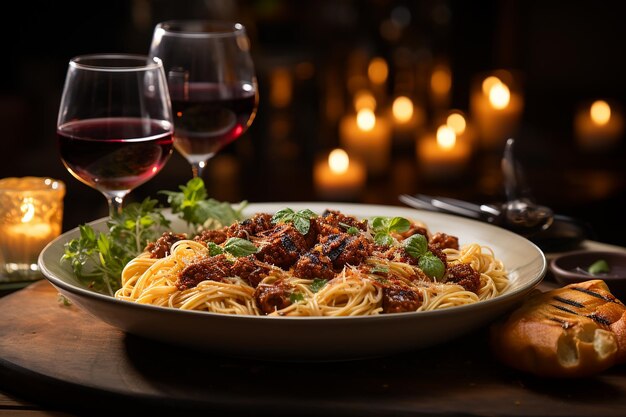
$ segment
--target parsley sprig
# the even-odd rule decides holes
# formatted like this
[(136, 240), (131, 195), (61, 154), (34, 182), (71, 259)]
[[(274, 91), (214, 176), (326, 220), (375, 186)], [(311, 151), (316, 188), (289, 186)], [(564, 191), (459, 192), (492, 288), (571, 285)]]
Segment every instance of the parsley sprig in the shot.
[(126, 206), (120, 214), (115, 214), (106, 224), (108, 228), (107, 232), (96, 231), (90, 224), (79, 225), (79, 237), (70, 241), (65, 244), (62, 262), (69, 262), (75, 274), (81, 281), (94, 290), (112, 295), (120, 286), (120, 278), (122, 270), (127, 263), (142, 252), (148, 242), (156, 239), (169, 227), (170, 223), (156, 207), (159, 201), (147, 197), (142, 203), (132, 203)]
[[(141, 254), (149, 242), (157, 240), (170, 226), (170, 221), (163, 215), (162, 208), (156, 199), (146, 198), (143, 202), (127, 204), (120, 214), (116, 214), (106, 222), (106, 231), (97, 231), (90, 224), (79, 225), (79, 237), (71, 240), (65, 244), (64, 251), (61, 261), (69, 263), (79, 280), (95, 291), (112, 295), (121, 287), (121, 274), (124, 267), (129, 261)], [(186, 221), (191, 228), (192, 235), (202, 228), (215, 228), (231, 224), (243, 218), (242, 211), (247, 202), (243, 202), (235, 209), (228, 203), (215, 200), (207, 197), (204, 182), (199, 178), (194, 178), (180, 188), (180, 192), (168, 191), (158, 191), (167, 196), (173, 214)], [(227, 249), (242, 252), (251, 249), (240, 242), (231, 242)]]
[(159, 191), (159, 194), (167, 195), (167, 200), (174, 214), (179, 214), (181, 218), (187, 222), (187, 224), (197, 228), (201, 226), (210, 229), (214, 229), (229, 225), (242, 218), (242, 211), (248, 203), (244, 201), (236, 208), (226, 202), (221, 202), (212, 198), (208, 198), (204, 183), (201, 178), (197, 177), (187, 182), (187, 184), (179, 186), (180, 191)]

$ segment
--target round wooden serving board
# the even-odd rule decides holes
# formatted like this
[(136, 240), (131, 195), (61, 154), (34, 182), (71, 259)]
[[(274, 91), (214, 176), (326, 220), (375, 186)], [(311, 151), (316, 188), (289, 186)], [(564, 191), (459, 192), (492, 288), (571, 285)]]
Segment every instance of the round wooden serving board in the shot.
[(120, 415), (131, 409), (140, 409), (146, 413), (180, 415), (186, 412), (212, 411), (218, 415), (356, 415), (361, 416), (418, 415), (582, 416), (587, 415), (626, 416), (626, 367), (620, 366), (588, 380), (546, 381), (522, 375), (495, 362), (487, 345), (487, 329), (472, 335), (441, 346), (390, 357), (358, 361), (327, 363), (294, 363), (264, 362), (231, 358), (163, 344), (127, 335), (87, 314), (74, 305), (66, 306), (59, 302), (56, 290), (45, 280), (0, 299), (0, 388), (33, 402), (50, 405), (54, 408), (92, 415)]

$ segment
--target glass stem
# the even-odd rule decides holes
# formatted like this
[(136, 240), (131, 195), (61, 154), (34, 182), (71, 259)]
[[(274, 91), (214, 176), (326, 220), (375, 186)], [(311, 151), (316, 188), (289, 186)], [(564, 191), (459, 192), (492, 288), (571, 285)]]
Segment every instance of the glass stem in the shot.
[(193, 162), (191, 163), (192, 173), (194, 178), (198, 177), (202, 178), (203, 173), (206, 166), (206, 161), (202, 161), (198, 162)]
[(108, 202), (109, 210), (109, 216), (112, 217), (117, 214), (121, 214), (123, 206), (123, 201), (124, 197), (128, 192), (118, 192), (116, 193), (105, 193)]

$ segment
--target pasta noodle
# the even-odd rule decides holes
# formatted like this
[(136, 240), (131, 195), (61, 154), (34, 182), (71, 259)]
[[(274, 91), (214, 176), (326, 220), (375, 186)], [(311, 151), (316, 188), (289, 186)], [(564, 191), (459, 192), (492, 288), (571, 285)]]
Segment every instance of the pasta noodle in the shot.
[[(209, 247), (225, 248), (226, 244), (212, 244), (199, 240), (193, 240), (185, 237), (172, 244), (168, 254), (162, 258), (153, 258), (148, 250), (126, 264), (121, 277), (121, 287), (115, 294), (116, 299), (184, 310), (194, 310), (225, 314), (283, 316), (363, 316), (408, 311), (429, 311), (471, 304), (492, 298), (502, 293), (509, 285), (506, 268), (489, 247), (475, 243), (440, 249), (445, 258), (446, 275), (438, 279), (428, 276), (416, 262), (407, 262), (389, 255), (379, 247), (369, 251), (359, 264), (346, 263), (328, 279), (296, 275), (294, 266), (282, 268), (266, 261), (260, 256), (250, 255), (247, 260), (253, 267), (264, 272), (258, 284), (228, 271), (217, 279), (203, 278), (193, 286), (181, 286), (181, 276), (187, 268), (216, 256), (209, 253)], [(469, 265), (471, 274), (476, 273), (476, 289), (467, 288), (463, 282), (451, 280), (451, 271), (461, 264)], [(267, 231), (247, 240), (258, 246), (260, 255), (271, 236)], [(242, 258), (221, 251), (218, 257), (228, 267)], [(369, 226), (359, 234), (366, 242), (373, 239)], [(264, 295), (276, 305), (269, 312), (260, 297)], [(330, 244), (314, 246), (310, 251), (321, 259), (319, 252)], [(396, 239), (392, 245), (384, 250), (397, 250), (403, 239)]]

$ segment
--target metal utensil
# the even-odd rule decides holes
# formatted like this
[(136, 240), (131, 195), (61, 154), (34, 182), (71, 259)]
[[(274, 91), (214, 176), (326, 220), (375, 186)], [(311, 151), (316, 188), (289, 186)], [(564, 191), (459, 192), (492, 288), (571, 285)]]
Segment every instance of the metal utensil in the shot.
[(459, 215), (487, 222), (506, 228), (526, 237), (532, 236), (548, 228), (553, 223), (554, 215), (550, 208), (536, 204), (533, 199), (524, 177), (521, 167), (516, 161), (513, 154), (514, 139), (511, 138), (507, 140), (501, 164), (504, 178), (504, 184), (507, 201), (500, 205), (477, 204), (448, 197), (435, 197), (422, 194), (412, 195), (403, 194), (399, 196), (400, 201), (412, 207), (446, 213)]
[(513, 156), (514, 138), (509, 138), (506, 143), (501, 165), (507, 202), (503, 204), (503, 223), (510, 229), (520, 234), (528, 236), (546, 229), (552, 224), (554, 217), (554, 213), (550, 208), (535, 203), (528, 186), (522, 169)]

